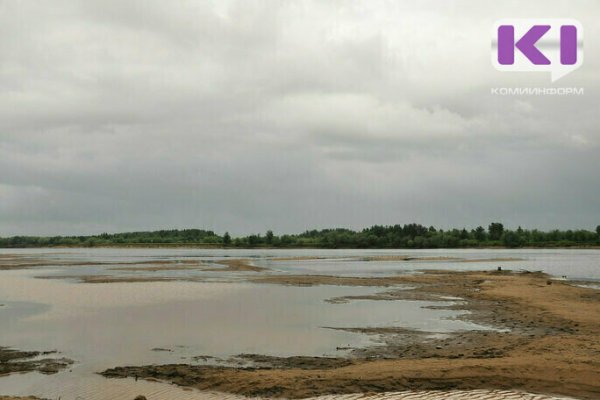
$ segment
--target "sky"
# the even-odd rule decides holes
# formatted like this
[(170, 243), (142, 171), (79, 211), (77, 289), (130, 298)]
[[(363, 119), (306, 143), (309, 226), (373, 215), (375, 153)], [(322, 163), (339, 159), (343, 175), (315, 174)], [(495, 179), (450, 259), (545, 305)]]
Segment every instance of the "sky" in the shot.
[[(0, 236), (77, 234), (194, 227), (235, 234), (259, 233), (271, 229), (277, 234), (329, 227), (361, 228), (377, 224), (421, 223), (438, 227), (475, 227), (499, 220), (509, 227), (594, 229), (600, 222), (600, 59), (600, 2), (594, 1), (267, 1), (22, 1), (0, 0)], [(500, 18), (576, 18), (584, 26), (584, 64), (553, 84), (545, 72), (498, 72), (491, 64), (492, 25)], [(492, 95), (492, 87), (564, 87), (585, 89), (582, 96)]]

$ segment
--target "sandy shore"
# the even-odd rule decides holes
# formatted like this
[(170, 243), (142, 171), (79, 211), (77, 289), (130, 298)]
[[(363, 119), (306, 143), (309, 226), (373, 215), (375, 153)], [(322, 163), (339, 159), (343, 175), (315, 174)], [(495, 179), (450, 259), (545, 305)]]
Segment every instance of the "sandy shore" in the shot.
[[(184, 364), (125, 367), (118, 367), (102, 372), (105, 377), (135, 377), (167, 381), (180, 385), (241, 395), (299, 398), (331, 394), (365, 393), (416, 390), (519, 389), (527, 392), (563, 395), (586, 399), (600, 399), (600, 291), (572, 286), (566, 282), (550, 280), (548, 276), (538, 273), (430, 271), (424, 274), (376, 278), (349, 278), (330, 276), (261, 276), (253, 280), (263, 283), (298, 285), (334, 284), (364, 286), (388, 286), (381, 293), (368, 296), (370, 300), (435, 299), (462, 298), (465, 304), (448, 301), (448, 307), (470, 310), (463, 318), (479, 323), (493, 326), (504, 331), (460, 332), (442, 337), (432, 338), (423, 333), (393, 328), (356, 328), (379, 337), (380, 345), (365, 349), (354, 349), (348, 365), (318, 365), (322, 360), (306, 358), (288, 363), (285, 359), (265, 360), (256, 368), (188, 365)], [(367, 297), (358, 295), (333, 300), (351, 301)], [(412, 289), (398, 289), (396, 285), (409, 285)]]

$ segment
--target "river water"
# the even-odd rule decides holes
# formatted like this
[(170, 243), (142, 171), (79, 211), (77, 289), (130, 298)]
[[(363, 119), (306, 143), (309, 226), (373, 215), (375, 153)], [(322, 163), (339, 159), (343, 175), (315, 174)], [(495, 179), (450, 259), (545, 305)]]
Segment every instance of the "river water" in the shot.
[[(28, 260), (37, 265), (24, 269), (0, 270), (0, 345), (25, 350), (58, 350), (60, 355), (75, 360), (73, 367), (54, 375), (33, 373), (0, 377), (0, 394), (29, 395), (66, 399), (131, 399), (132, 394), (149, 393), (155, 398), (210, 398), (211, 394), (187, 391), (162, 383), (106, 380), (95, 373), (114, 366), (169, 363), (207, 363), (218, 357), (226, 364), (238, 362), (231, 356), (248, 353), (288, 356), (294, 355), (337, 356), (346, 354), (348, 347), (363, 347), (373, 343), (370, 336), (331, 329), (327, 327), (402, 327), (440, 333), (468, 329), (491, 329), (454, 319), (461, 312), (428, 308), (437, 303), (418, 301), (376, 301), (362, 300), (333, 305), (325, 300), (335, 297), (378, 292), (381, 288), (331, 286), (295, 287), (249, 283), (244, 279), (256, 272), (209, 271), (193, 268), (147, 270), (149, 265), (184, 265), (199, 262), (218, 267), (215, 261), (246, 257), (255, 265), (267, 268), (266, 274), (320, 274), (346, 276), (382, 276), (417, 272), (424, 269), (474, 270), (489, 269), (540, 270), (568, 279), (600, 281), (600, 250), (265, 250), (147, 249), (1, 249), (0, 263)], [(97, 283), (81, 283), (78, 276), (113, 276), (125, 278), (171, 278), (177, 281)], [(389, 256), (410, 256), (411, 260), (389, 260)]]

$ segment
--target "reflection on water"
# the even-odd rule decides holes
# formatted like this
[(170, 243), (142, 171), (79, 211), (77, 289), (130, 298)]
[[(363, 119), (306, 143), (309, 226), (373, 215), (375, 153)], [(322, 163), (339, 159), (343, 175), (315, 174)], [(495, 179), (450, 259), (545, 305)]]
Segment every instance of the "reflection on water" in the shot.
[[(145, 271), (114, 270), (115, 266), (145, 267), (135, 262), (203, 260), (208, 263), (222, 257), (251, 258), (254, 264), (270, 268), (269, 273), (302, 273), (340, 275), (381, 276), (426, 268), (445, 269), (490, 269), (501, 263), (506, 268), (537, 270), (580, 278), (598, 278), (598, 251), (491, 251), (475, 250), (437, 251), (240, 250), (158, 249), (45, 249), (41, 250), (4, 250), (0, 252), (34, 255), (49, 265), (31, 269), (0, 271), (0, 346), (11, 346), (24, 350), (59, 350), (63, 355), (77, 361), (71, 370), (47, 377), (35, 373), (0, 378), (0, 394), (30, 394), (60, 396), (65, 399), (84, 393), (86, 398), (99, 398), (92, 393), (107, 381), (93, 373), (113, 366), (159, 363), (196, 363), (194, 356), (205, 355), (223, 358), (242, 353), (256, 353), (280, 356), (297, 355), (344, 355), (338, 348), (367, 346), (370, 342), (368, 336), (323, 327), (374, 327), (395, 326), (438, 332), (477, 328), (484, 328), (453, 319), (457, 311), (422, 308), (437, 303), (413, 301), (373, 301), (363, 300), (340, 304), (331, 304), (323, 301), (330, 298), (378, 292), (381, 288), (327, 286), (295, 287), (246, 283), (240, 278), (250, 273), (191, 270)], [(96, 284), (84, 284), (68, 279), (37, 279), (36, 276), (108, 275), (128, 276), (207, 277), (213, 281), (203, 282), (178, 281)], [(390, 254), (408, 254), (424, 257), (447, 255), (469, 259), (520, 258), (524, 261), (463, 263), (452, 261), (359, 261), (357, 257)], [(273, 257), (303, 257), (330, 257), (323, 259), (276, 261)], [(96, 265), (70, 265), (76, 262), (91, 262)], [(158, 348), (168, 351), (152, 351)]]
[[(507, 269), (515, 269), (540, 270), (558, 276), (567, 276), (571, 279), (591, 279), (600, 280), (600, 249), (466, 249), (400, 250), (361, 250), (299, 249), (170, 249), (166, 248), (146, 249), (92, 248), (88, 249), (0, 249), (0, 254), (41, 255), (50, 263), (65, 261), (92, 261), (100, 263), (126, 263), (154, 260), (179, 260), (183, 262), (191, 260), (214, 260), (226, 257), (237, 258), (251, 258), (258, 265), (274, 268), (283, 272), (358, 275), (388, 274), (425, 269), (478, 270), (495, 268), (500, 265)], [(390, 255), (403, 255), (417, 258), (422, 257), (450, 257), (471, 260), (482, 260), (514, 258), (519, 261), (484, 261), (467, 263), (452, 261), (408, 261), (362, 262), (355, 259), (364, 257), (385, 256)], [(71, 267), (65, 273), (74, 274), (105, 273), (107, 269), (115, 266), (98, 265), (81, 268)], [(284, 258), (305, 257), (322, 257), (327, 259), (289, 261), (272, 261), (271, 258)], [(169, 271), (168, 274), (194, 274), (194, 271)], [(216, 274), (200, 274), (211, 276)]]
[[(468, 329), (471, 325), (461, 321), (445, 319), (457, 315), (455, 311), (422, 309), (433, 302), (355, 301), (343, 304), (330, 304), (323, 300), (333, 297), (376, 292), (381, 289), (331, 286), (292, 287), (238, 283), (159, 282), (149, 283), (87, 284), (31, 278), (31, 271), (11, 271), (0, 282), (2, 297), (21, 301), (26, 297), (33, 302), (46, 304), (46, 312), (30, 313), (28, 306), (22, 309), (23, 315), (16, 319), (14, 310), (0, 329), (4, 344), (19, 348), (58, 349), (81, 364), (78, 368), (97, 370), (123, 364), (177, 362), (198, 355), (225, 357), (241, 353), (257, 353), (273, 355), (337, 355), (336, 347), (362, 346), (368, 343), (368, 338), (363, 335), (328, 329), (322, 327), (400, 326), (433, 331)], [(150, 351), (154, 348), (166, 348), (168, 352)], [(0, 316), (5, 322), (3, 309)]]
[(24, 301), (4, 301), (1, 306), (0, 311), (1, 322), (7, 326), (15, 325), (20, 320), (47, 312), (51, 309), (51, 306), (47, 304)]

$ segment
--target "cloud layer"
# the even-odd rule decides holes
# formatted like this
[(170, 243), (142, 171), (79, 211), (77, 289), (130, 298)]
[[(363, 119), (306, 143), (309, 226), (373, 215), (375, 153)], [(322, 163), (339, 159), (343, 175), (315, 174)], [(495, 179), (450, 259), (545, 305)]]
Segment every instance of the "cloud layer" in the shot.
[[(300, 231), (308, 228), (418, 222), (444, 227), (485, 225), (492, 220), (543, 228), (595, 227), (600, 221), (600, 134), (598, 130), (600, 26), (600, 5), (596, 1), (546, 2), (449, 1), (445, 2), (339, 1), (219, 1), (210, 2), (106, 1), (31, 3), (0, 1), (0, 234), (78, 234), (158, 228), (197, 227), (242, 234), (272, 229), (279, 233)], [(492, 96), (491, 87), (552, 87), (546, 74), (496, 72), (490, 64), (490, 28), (497, 18), (542, 16), (577, 18), (585, 28), (585, 61), (583, 67), (553, 85), (585, 88), (585, 96)]]

